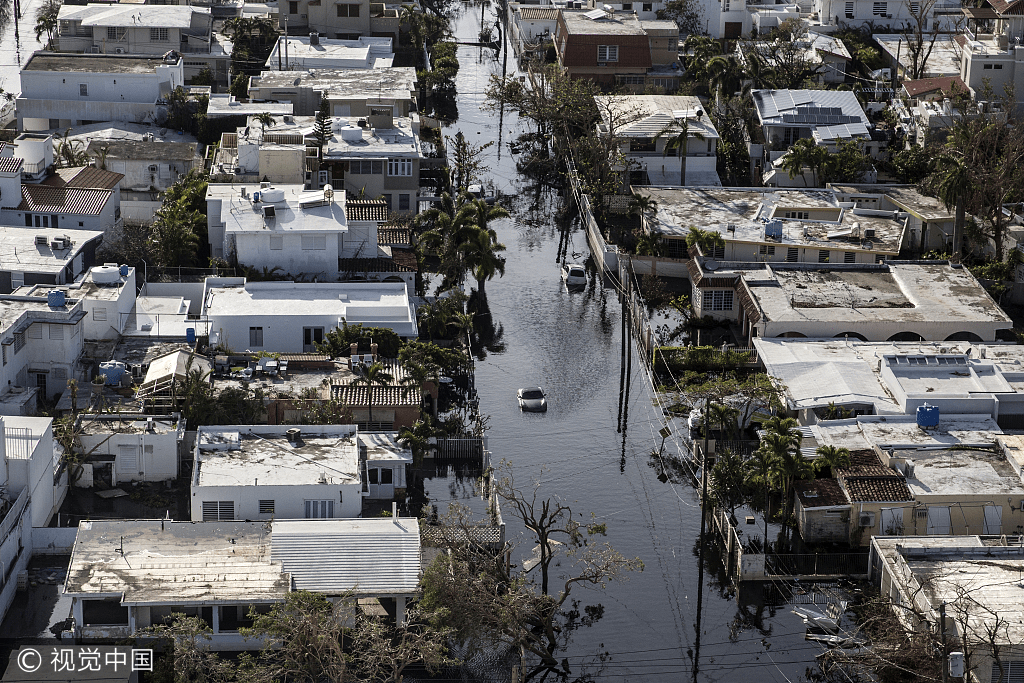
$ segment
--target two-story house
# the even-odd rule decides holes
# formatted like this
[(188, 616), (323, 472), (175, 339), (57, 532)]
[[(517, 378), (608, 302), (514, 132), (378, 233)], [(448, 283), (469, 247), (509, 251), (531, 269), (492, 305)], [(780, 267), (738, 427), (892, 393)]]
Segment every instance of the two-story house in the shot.
[(669, 91), (678, 86), (678, 63), (678, 28), (673, 22), (663, 21), (643, 22), (632, 13), (608, 12), (602, 9), (589, 10), (563, 9), (559, 14), (555, 30), (554, 42), (559, 66), (572, 78), (587, 78), (593, 80), (606, 89), (622, 86), (641, 93), (649, 86)]
[(938, 0), (933, 3), (921, 3), (914, 0), (813, 0), (813, 11), (817, 13), (819, 23), (826, 26), (875, 27), (889, 26), (895, 30), (907, 26), (916, 26), (919, 18), (923, 21), (925, 31), (931, 32), (937, 21), (941, 31), (946, 32), (956, 30), (956, 26), (963, 23), (963, 15), (961, 3), (955, 0)]
[(202, 168), (202, 159), (196, 142), (175, 142), (148, 140), (125, 140), (93, 139), (85, 150), (99, 169), (120, 173), (124, 176), (120, 188), (122, 214), (125, 218), (150, 222), (161, 205), (163, 193), (193, 169)]
[(306, 36), (280, 36), (264, 65), (267, 70), (297, 71), (327, 69), (375, 69), (392, 68), (394, 56), (391, 37), (377, 37), (365, 36), (352, 40), (345, 40), (323, 37), (314, 32)]
[[(598, 126), (598, 134), (613, 142), (615, 158), (611, 160), (614, 165), (625, 161), (631, 185), (678, 185), (721, 186), (718, 175), (716, 151), (719, 135), (704, 106), (697, 97), (660, 95), (614, 95), (594, 97), (602, 119)], [(687, 145), (679, 144), (684, 122), (687, 130)], [(682, 178), (684, 155), (686, 179)]]
[(386, 69), (326, 69), (310, 72), (263, 71), (261, 75), (251, 77), (248, 92), (251, 101), (292, 102), (295, 116), (314, 116), (318, 113), (323, 96), (327, 96), (332, 116), (363, 117), (368, 116), (370, 106), (377, 108), (391, 106), (395, 117), (409, 116), (417, 111), (416, 98), (417, 88), (415, 67), (394, 67)]
[(176, 87), (184, 85), (184, 63), (180, 52), (172, 50), (159, 57), (118, 55), (35, 53), (21, 70), (21, 92), (17, 100), (18, 130), (39, 131), (71, 127), (85, 123), (106, 121), (157, 122), (167, 116), (164, 100)]
[(61, 7), (58, 17), (58, 44), (60, 52), (138, 55), (162, 55), (172, 49), (184, 55), (184, 76), (187, 82), (205, 68), (209, 68), (214, 75), (215, 82), (227, 84), (230, 59), (230, 45), (227, 50), (219, 41), (213, 29), (212, 11), (187, 5), (111, 4), (91, 3), (83, 6), (67, 5)]
[(391, 37), (397, 42), (399, 38), (399, 13), (397, 4), (389, 6), (382, 2), (371, 2), (367, 0), (347, 0), (340, 2), (326, 0), (283, 0), (278, 7), (278, 19), (280, 27), (288, 32), (297, 29), (314, 31), (325, 37), (353, 40), (364, 36)]

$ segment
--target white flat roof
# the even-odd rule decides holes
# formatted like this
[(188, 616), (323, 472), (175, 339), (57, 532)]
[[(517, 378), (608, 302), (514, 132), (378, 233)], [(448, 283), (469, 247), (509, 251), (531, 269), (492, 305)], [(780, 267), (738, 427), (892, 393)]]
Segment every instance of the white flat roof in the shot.
[(743, 276), (763, 318), (772, 323), (831, 322), (847, 330), (857, 331), (859, 323), (879, 322), (966, 325), (977, 323), (1001, 323), (1008, 329), (1013, 325), (1012, 320), (996, 303), (966, 268), (943, 263), (914, 262), (904, 261), (864, 267), (830, 267), (817, 264), (813, 267), (773, 267), (770, 271), (753, 271)]
[(196, 444), (194, 486), (242, 486), (256, 483), (265, 486), (299, 486), (315, 484), (351, 484), (360, 482), (358, 445), (355, 425), (325, 426), (301, 425), (302, 434), (298, 443), (292, 443), (286, 437), (287, 426), (254, 425), (256, 426), (199, 427)]
[[(23, 271), (37, 273), (58, 273), (67, 267), (88, 243), (102, 239), (104, 233), (100, 231), (0, 226), (0, 269), (7, 271)], [(67, 249), (52, 249), (52, 240), (67, 235), (71, 242)], [(46, 239), (44, 244), (36, 244), (36, 236)]]
[[(754, 338), (754, 344), (766, 371), (785, 385), (790, 407), (795, 410), (827, 406), (830, 401), (838, 405), (871, 404), (879, 414), (899, 415), (904, 411), (894, 392), (922, 397), (934, 405), (941, 397), (962, 401), (972, 397), (983, 399), (988, 392), (1024, 393), (1024, 376), (1020, 375), (1024, 361), (1024, 347), (1013, 344), (974, 344), (967, 342), (868, 342), (834, 339), (825, 340), (769, 338)], [(939, 358), (962, 358), (963, 364), (938, 363)], [(883, 368), (896, 384), (891, 388), (882, 377)], [(907, 363), (899, 362), (892, 364), (885, 360), (889, 355)], [(997, 374), (1006, 383), (997, 382)]]
[(403, 337), (417, 336), (417, 329), (405, 282), (377, 283), (305, 283), (283, 282), (250, 282), (242, 286), (212, 286), (208, 291), (203, 311), (210, 317), (247, 317), (298, 316), (327, 317), (346, 320), (349, 324), (360, 323), (370, 326), (387, 326)]
[(335, 117), (333, 124), (333, 134), (326, 144), (326, 154), (328, 158), (341, 156), (346, 157), (393, 158), (399, 155), (411, 158), (420, 158), (424, 156), (421, 149), (419, 137), (413, 130), (413, 120), (408, 117), (395, 117), (393, 128), (362, 129), (360, 137), (356, 140), (346, 140), (340, 131), (343, 126), (357, 127), (358, 117)]
[[(653, 138), (660, 135), (672, 137), (664, 131), (675, 129), (677, 133), (681, 131), (678, 122), (685, 117), (690, 134), (699, 133), (708, 139), (717, 139), (719, 135), (704, 106), (696, 96), (648, 95), (602, 95), (595, 98), (606, 132), (609, 125), (616, 124), (616, 136)], [(702, 112), (701, 118), (697, 118), (697, 111)]]
[(216, 118), (229, 116), (258, 115), (262, 113), (269, 113), (275, 116), (291, 115), (295, 104), (289, 101), (281, 102), (240, 102), (231, 94), (211, 94), (209, 101), (207, 116), (211, 118)]
[(916, 415), (863, 415), (855, 418), (819, 422), (810, 428), (818, 444), (839, 446), (854, 450), (872, 449), (876, 444), (886, 450), (903, 447), (908, 449), (949, 447), (959, 445), (994, 445), (996, 437), (1003, 432), (995, 421), (988, 415), (965, 415), (943, 414), (937, 427), (925, 430), (917, 425)]
[(81, 21), (83, 26), (148, 28), (170, 28), (187, 29), (191, 27), (194, 14), (211, 15), (211, 9), (182, 5), (126, 5), (99, 3), (92, 3), (82, 6), (65, 5), (60, 8), (58, 21)]
[[(804, 245), (827, 249), (855, 251), (868, 249), (874, 253), (898, 254), (904, 230), (904, 223), (894, 220), (891, 212), (868, 211), (842, 207), (831, 190), (781, 190), (768, 188), (676, 187), (652, 187), (643, 187), (639, 192), (656, 201), (657, 210), (652, 222), (654, 228), (669, 237), (685, 238), (692, 226), (717, 232), (727, 241), (774, 245)], [(782, 222), (782, 238), (765, 237), (765, 222), (775, 218)], [(868, 228), (876, 231), (872, 237), (862, 239), (856, 236), (829, 237), (830, 233), (860, 230), (863, 236)], [(821, 216), (816, 219), (785, 218), (785, 213), (803, 209)]]
[[(962, 50), (956, 43), (953, 35), (941, 34), (934, 38), (923, 77), (955, 76), (960, 74), (960, 54)], [(910, 68), (912, 62), (908, 45), (901, 44), (908, 41), (906, 36), (899, 34), (872, 34), (872, 39), (877, 42), (888, 58), (895, 61), (898, 54), (900, 66), (904, 69)]]
[(320, 69), (298, 72), (265, 71), (250, 79), (250, 89), (277, 89), (291, 93), (296, 89), (303, 87), (324, 92), (332, 99), (357, 99), (366, 98), (377, 102), (390, 100), (407, 101), (412, 99), (416, 90), (416, 73), (414, 67), (393, 67), (385, 69)]
[[(284, 200), (270, 203), (264, 201), (254, 202), (254, 194), (263, 192), (259, 183), (244, 184), (209, 184), (207, 199), (222, 198), (220, 218), (224, 225), (225, 232), (315, 232), (328, 233), (348, 232), (347, 219), (345, 213), (345, 190), (336, 188), (333, 199), (330, 203), (319, 202), (325, 197), (322, 191), (308, 191), (301, 185), (273, 185), (273, 189), (284, 192)], [(264, 215), (266, 206), (273, 206), (275, 216), (271, 220)], [(247, 190), (245, 198), (240, 195), (243, 188)], [(302, 206), (307, 200), (311, 201), (310, 205)]]
[[(266, 62), (266, 69), (273, 71), (277, 70), (292, 71), (316, 68), (389, 68), (393, 65), (392, 37), (371, 37), (367, 36), (354, 40), (333, 39), (320, 37), (317, 45), (310, 45), (309, 35), (303, 36), (282, 37), (276, 44)], [(287, 65), (283, 62), (287, 54)]]

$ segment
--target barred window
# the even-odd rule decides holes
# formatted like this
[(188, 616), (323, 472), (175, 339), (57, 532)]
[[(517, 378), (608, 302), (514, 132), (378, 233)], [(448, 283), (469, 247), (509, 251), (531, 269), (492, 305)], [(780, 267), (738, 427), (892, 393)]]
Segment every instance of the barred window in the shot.
[(202, 521), (234, 520), (234, 501), (202, 501)]
[(855, 252), (846, 251), (848, 252), (844, 252), (844, 263), (856, 263), (856, 256)]
[(708, 293), (710, 300), (710, 310), (717, 311), (729, 311), (733, 310), (734, 291), (717, 290)]
[(759, 254), (769, 256), (774, 256), (775, 252), (775, 245), (760, 245), (759, 250)]
[(305, 500), (305, 518), (334, 518), (334, 500)]
[(798, 248), (789, 247), (787, 251), (786, 262), (797, 262), (799, 258), (799, 252)]
[(150, 28), (150, 41), (157, 42), (165, 42), (169, 40), (169, 28)]
[(326, 250), (326, 236), (320, 235), (304, 235), (301, 237), (302, 243), (302, 250)]
[(25, 332), (19, 332), (14, 334), (14, 343), (15, 355), (24, 347), (25, 343)]
[(275, 500), (259, 500), (259, 514), (275, 514)]
[(28, 338), (35, 339), (42, 339), (43, 336), (42, 331), (42, 323), (36, 323), (31, 325), (28, 329)]
[(829, 263), (829, 256), (830, 252), (827, 250), (819, 250), (818, 261), (820, 263)]
[(408, 158), (400, 158), (398, 159), (388, 159), (388, 176), (412, 176), (412, 160)]
[(618, 53), (619, 45), (598, 45), (598, 53), (597, 62), (613, 62), (618, 61)]

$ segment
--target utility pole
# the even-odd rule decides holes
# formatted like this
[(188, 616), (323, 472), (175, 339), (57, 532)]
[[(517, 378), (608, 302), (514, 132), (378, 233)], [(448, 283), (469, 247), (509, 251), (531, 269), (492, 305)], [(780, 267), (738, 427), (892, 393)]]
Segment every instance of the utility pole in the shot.
[(945, 623), (946, 611), (946, 603), (943, 601), (940, 605), (940, 629), (942, 649), (941, 665), (942, 671), (942, 683), (948, 683), (948, 658)]
[(710, 396), (706, 396), (703, 419), (704, 441), (701, 464), (702, 472), (701, 515), (698, 572), (697, 616), (695, 622), (695, 637), (694, 654), (692, 662), (692, 676), (694, 683), (697, 683), (699, 668), (700, 649), (701, 639), (702, 609), (706, 540), (706, 517), (708, 505), (708, 459), (710, 407)]

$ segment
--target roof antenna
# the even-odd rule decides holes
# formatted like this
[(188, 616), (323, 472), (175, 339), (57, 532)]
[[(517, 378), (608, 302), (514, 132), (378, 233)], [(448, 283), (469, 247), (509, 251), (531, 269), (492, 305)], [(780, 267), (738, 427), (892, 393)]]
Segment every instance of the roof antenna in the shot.
[(126, 557), (123, 546), (123, 536), (120, 536), (120, 546), (114, 549), (116, 552), (121, 555), (130, 569), (132, 568)]

